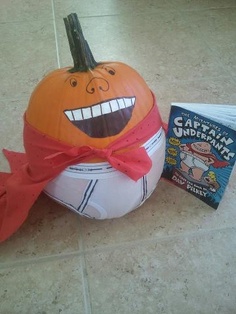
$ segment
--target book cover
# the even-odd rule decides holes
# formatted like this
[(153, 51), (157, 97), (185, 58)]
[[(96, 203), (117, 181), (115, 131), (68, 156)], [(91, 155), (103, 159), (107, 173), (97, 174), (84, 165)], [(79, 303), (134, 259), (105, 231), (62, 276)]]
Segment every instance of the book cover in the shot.
[[(199, 114), (199, 107), (195, 106), (198, 110), (194, 110), (192, 105), (190, 111), (186, 105), (183, 107), (177, 104), (172, 104), (170, 113), (167, 136), (165, 164), (162, 177), (170, 181), (179, 187), (194, 195), (215, 209), (217, 209), (226, 188), (236, 160), (236, 132), (232, 125), (236, 121), (229, 113), (229, 124), (227, 121), (227, 114), (224, 114), (224, 107), (213, 107), (214, 111), (210, 109), (209, 114), (203, 115)], [(219, 123), (222, 117), (223, 124)], [(215, 112), (216, 114), (216, 119), (213, 118)], [(236, 109), (236, 105), (230, 108), (232, 108)]]

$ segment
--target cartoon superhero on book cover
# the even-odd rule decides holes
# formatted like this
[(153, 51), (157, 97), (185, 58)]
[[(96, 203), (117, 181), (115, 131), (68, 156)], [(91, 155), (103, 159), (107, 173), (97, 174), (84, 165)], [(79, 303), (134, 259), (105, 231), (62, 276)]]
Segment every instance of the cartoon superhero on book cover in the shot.
[(218, 160), (216, 156), (211, 151), (211, 144), (207, 142), (202, 141), (198, 142), (182, 144), (179, 146), (180, 150), (180, 166), (179, 170), (184, 173), (188, 176), (190, 180), (193, 179), (193, 181), (204, 182), (211, 188), (212, 192), (217, 190), (220, 186), (217, 181), (215, 173), (213, 171), (209, 171), (210, 167), (211, 166), (215, 168), (222, 168), (228, 166), (229, 163), (226, 161), (222, 161)]

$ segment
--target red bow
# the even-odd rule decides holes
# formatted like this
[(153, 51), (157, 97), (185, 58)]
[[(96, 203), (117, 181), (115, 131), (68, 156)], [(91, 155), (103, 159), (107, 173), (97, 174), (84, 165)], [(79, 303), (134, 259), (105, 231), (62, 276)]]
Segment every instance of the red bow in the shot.
[(85, 146), (81, 147), (73, 147), (66, 151), (56, 153), (45, 157), (45, 160), (51, 160), (53, 163), (53, 168), (66, 167), (72, 164), (76, 164), (85, 162), (90, 159), (94, 157), (98, 157), (107, 161), (111, 164), (111, 166), (130, 177), (132, 179), (136, 181), (146, 174), (151, 169), (152, 163), (144, 147), (135, 148), (131, 150), (120, 153), (112, 150), (111, 148), (101, 149), (94, 148), (90, 146)]

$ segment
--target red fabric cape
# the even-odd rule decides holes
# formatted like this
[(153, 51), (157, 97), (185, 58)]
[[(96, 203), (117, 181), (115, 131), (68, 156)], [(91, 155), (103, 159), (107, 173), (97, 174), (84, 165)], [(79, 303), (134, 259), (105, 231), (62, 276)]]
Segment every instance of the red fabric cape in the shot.
[(4, 149), (3, 151), (10, 164), (11, 173), (0, 173), (0, 242), (4, 241), (14, 233), (23, 223), (27, 217), (30, 209), (48, 182), (54, 178), (63, 170), (70, 165), (88, 161), (92, 158), (99, 157), (108, 161), (113, 167), (122, 172), (134, 180), (137, 180), (146, 174), (151, 169), (152, 163), (145, 149), (141, 145), (157, 132), (163, 125), (154, 97), (154, 102), (153, 107), (149, 113), (139, 124), (115, 141), (110, 144), (104, 149), (98, 149), (89, 146), (75, 147), (66, 144), (42, 134), (31, 126), (24, 119), (24, 142), (26, 153), (20, 153), (9, 151)]

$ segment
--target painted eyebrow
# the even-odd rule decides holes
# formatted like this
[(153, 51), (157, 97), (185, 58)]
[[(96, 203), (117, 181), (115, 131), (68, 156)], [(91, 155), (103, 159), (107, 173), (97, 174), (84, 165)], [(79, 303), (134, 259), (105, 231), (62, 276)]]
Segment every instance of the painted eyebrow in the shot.
[(65, 80), (66, 83), (69, 79), (73, 79), (73, 78), (77, 80), (80, 79), (75, 76), (69, 76), (71, 77), (67, 77)]
[(110, 66), (103, 65), (102, 68), (106, 69), (107, 68), (113, 70), (115, 72), (116, 72), (115, 69)]

